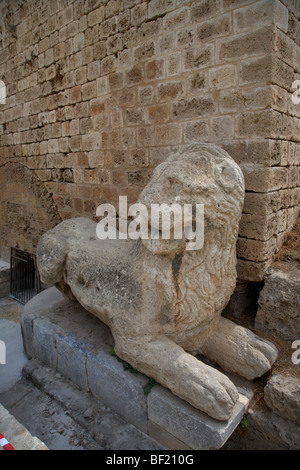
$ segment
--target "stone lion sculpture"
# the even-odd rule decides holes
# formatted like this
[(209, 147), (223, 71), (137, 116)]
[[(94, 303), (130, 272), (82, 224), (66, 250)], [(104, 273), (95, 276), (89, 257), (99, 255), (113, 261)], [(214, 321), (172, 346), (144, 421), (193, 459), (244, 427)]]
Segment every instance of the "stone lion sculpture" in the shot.
[(142, 239), (100, 240), (96, 235), (96, 222), (85, 218), (77, 218), (64, 221), (41, 237), (38, 246), (38, 266), (42, 281), (50, 285), (54, 284), (66, 295), (71, 294), (89, 311), (110, 327), (115, 341), (115, 350), (118, 356), (130, 363), (135, 368), (171, 390), (175, 394), (217, 420), (228, 420), (238, 399), (237, 389), (226, 375), (195, 357), (198, 353), (220, 365), (224, 370), (235, 373), (252, 380), (268, 371), (277, 357), (277, 350), (271, 343), (258, 337), (249, 330), (233, 323), (221, 315), (236, 285), (236, 245), (244, 195), (244, 182), (241, 170), (231, 157), (223, 150), (213, 145), (197, 144), (190, 146), (184, 146), (155, 169), (149, 182), (140, 195), (139, 201), (148, 207), (152, 204), (171, 203), (180, 200), (181, 204), (204, 203), (204, 244), (200, 250), (187, 250), (185, 240)]

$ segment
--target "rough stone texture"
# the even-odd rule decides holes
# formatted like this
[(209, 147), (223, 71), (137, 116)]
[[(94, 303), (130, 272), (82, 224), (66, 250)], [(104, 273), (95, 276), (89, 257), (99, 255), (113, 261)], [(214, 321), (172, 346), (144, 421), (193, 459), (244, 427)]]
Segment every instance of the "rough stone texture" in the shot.
[(293, 421), (286, 419), (271, 411), (262, 403), (257, 403), (252, 407), (250, 407), (247, 413), (246, 427), (242, 428), (240, 427), (225, 444), (224, 449), (229, 450), (237, 449), (242, 450), (298, 450), (300, 445), (300, 427)]
[(300, 427), (292, 421), (283, 418), (268, 410), (262, 408), (257, 410), (253, 409), (249, 412), (250, 421), (255, 429), (255, 431), (264, 435), (264, 441), (263, 448), (267, 448), (266, 439), (268, 440), (269, 449), (281, 449), (298, 450), (300, 445)]
[[(38, 391), (34, 393), (41, 403), (39, 413), (44, 419), (44, 431), (49, 441), (49, 449), (68, 450), (70, 445), (67, 439), (69, 435), (74, 443), (70, 450), (73, 450), (76, 439), (79, 450), (124, 450), (128, 451), (141, 450), (164, 450), (163, 446), (158, 442), (132, 424), (114, 409), (109, 407), (89, 392), (80, 388), (62, 374), (44, 365), (36, 359), (31, 359), (26, 365), (23, 371), (24, 376), (32, 382)], [(9, 397), (5, 397), (13, 411), (19, 414), (34, 426), (35, 424), (26, 414), (25, 406), (27, 397), (19, 401), (24, 404), (19, 409), (12, 404)], [(52, 422), (48, 423), (44, 418), (43, 407), (44, 403), (43, 394), (52, 400), (48, 404), (49, 411), (56, 408)], [(57, 436), (52, 431), (52, 436), (47, 435), (50, 429), (56, 424), (57, 429), (62, 435), (62, 439), (58, 439), (59, 445), (51, 445)], [(118, 400), (122, 402), (122, 397)]]
[(124, 372), (123, 365), (107, 354), (100, 353), (87, 361), (87, 374), (89, 387), (93, 395), (98, 398), (113, 409), (128, 421), (132, 423), (144, 432), (147, 432), (147, 401), (142, 389), (147, 384), (147, 378), (138, 374), (132, 379), (132, 374)]
[[(205, 449), (222, 447), (242, 418), (253, 395), (252, 384), (235, 376), (229, 376), (238, 389), (239, 397), (229, 420), (224, 422), (212, 419), (156, 383), (147, 396), (143, 392), (143, 388), (148, 382), (148, 378), (136, 371), (124, 370), (123, 364), (109, 352), (114, 342), (107, 326), (76, 302), (64, 298), (56, 288), (52, 287), (39, 294), (25, 305), (22, 320), (23, 333), (27, 353), (30, 359), (24, 367), (23, 374), (31, 379), (34, 384), (68, 409), (68, 414), (77, 422), (88, 430), (88, 434), (93, 436), (103, 447), (123, 449), (124, 443), (128, 445), (134, 439), (138, 448), (148, 448), (159, 449), (161, 445), (168, 449)], [(58, 344), (62, 341), (69, 343), (69, 354), (73, 359), (69, 372), (61, 360), (62, 351)], [(46, 343), (43, 350), (40, 343), (44, 341), (43, 337), (30, 334), (33, 329), (38, 330), (41, 325), (55, 341)], [(57, 357), (55, 369), (52, 362), (53, 356)], [(5, 400), (14, 400), (9, 393)], [(81, 384), (88, 383), (88, 388), (82, 388)], [(47, 348), (48, 354), (40, 353)], [(104, 442), (107, 435), (110, 442)], [(128, 431), (128, 440), (124, 437)]]
[[(94, 217), (96, 206), (105, 201), (116, 204), (119, 194), (127, 195), (131, 202), (135, 202), (141, 189), (145, 186), (155, 166), (166, 158), (175, 145), (204, 141), (219, 144), (242, 166), (246, 182), (246, 196), (238, 247), (238, 277), (244, 280), (261, 281), (283, 239), (283, 234), (291, 228), (299, 211), (299, 107), (291, 99), (293, 81), (299, 79), (299, 4), (293, 0), (232, 0), (125, 1), (85, 2), (81, 0), (41, 2), (37, 1), (6, 0), (1, 2), (0, 77), (6, 84), (7, 94), (6, 104), (0, 104), (1, 143), (0, 148), (0, 216), (2, 221), (0, 235), (1, 257), (8, 259), (10, 244), (35, 251), (39, 237), (60, 221), (75, 216)], [(144, 150), (143, 159), (136, 159), (132, 155)], [(274, 197), (282, 199), (280, 204), (268, 204)], [(125, 158), (115, 158), (122, 152)]]
[[(196, 359), (194, 355), (201, 352), (228, 370), (251, 380), (262, 375), (270, 369), (277, 356), (276, 348), (269, 342), (262, 340), (245, 328), (240, 327), (220, 316), (234, 289), (236, 281), (236, 241), (244, 194), (243, 176), (238, 166), (226, 152), (215, 146), (204, 144), (195, 144), (180, 149), (157, 167), (138, 200), (149, 209), (153, 203), (171, 203), (180, 200), (180, 204), (204, 203), (204, 246), (199, 250), (187, 250), (185, 239), (173, 240), (154, 239), (101, 240), (96, 237), (96, 224), (89, 219), (79, 218), (65, 221), (41, 237), (38, 247), (38, 266), (42, 281), (48, 284), (54, 284), (66, 294), (76, 298), (83, 306), (110, 327), (115, 341), (115, 348), (118, 355), (140, 371), (151, 377), (197, 408), (220, 420), (228, 420), (238, 397), (237, 389), (225, 375)], [(52, 341), (52, 336), (43, 342)]]
[(289, 340), (293, 341), (300, 338), (300, 292), (299, 288), (300, 282), (300, 270), (296, 263), (280, 263), (280, 265), (274, 265), (266, 276), (264, 286), (259, 295), (258, 303), (259, 305), (255, 321), (255, 327), (259, 330), (271, 333), (285, 340)]
[(267, 405), (273, 412), (286, 419), (288, 419), (294, 422), (300, 426), (300, 380), (294, 377), (279, 375), (275, 375), (268, 381), (264, 391), (264, 400)]
[(23, 370), (23, 377), (10, 389), (0, 395), (0, 401), (10, 413), (30, 431), (31, 435), (37, 436), (51, 450), (162, 450), (161, 446), (151, 438), (126, 421), (119, 415), (110, 409), (88, 392), (81, 389), (59, 373), (41, 363), (35, 359), (29, 360)]

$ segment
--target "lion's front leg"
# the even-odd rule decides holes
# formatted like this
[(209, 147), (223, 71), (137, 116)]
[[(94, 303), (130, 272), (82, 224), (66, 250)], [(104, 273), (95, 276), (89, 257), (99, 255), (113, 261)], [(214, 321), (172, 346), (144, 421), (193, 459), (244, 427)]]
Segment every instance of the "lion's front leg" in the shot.
[(248, 329), (237, 325), (233, 322), (221, 316), (216, 327), (212, 334), (207, 339), (201, 349), (201, 353), (218, 364), (226, 370), (237, 374), (250, 380), (254, 379), (261, 376), (268, 371), (276, 360), (278, 352), (274, 345), (268, 341), (261, 338), (256, 335)]
[(175, 394), (212, 417), (219, 420), (228, 420), (232, 413), (233, 407), (238, 399), (238, 394), (237, 390), (231, 381), (223, 374), (211, 367), (206, 365), (191, 355), (187, 353), (178, 345), (165, 337), (161, 337), (152, 341), (135, 340), (116, 338), (116, 342), (115, 349), (117, 354), (136, 368), (154, 379), (159, 383), (168, 388)]

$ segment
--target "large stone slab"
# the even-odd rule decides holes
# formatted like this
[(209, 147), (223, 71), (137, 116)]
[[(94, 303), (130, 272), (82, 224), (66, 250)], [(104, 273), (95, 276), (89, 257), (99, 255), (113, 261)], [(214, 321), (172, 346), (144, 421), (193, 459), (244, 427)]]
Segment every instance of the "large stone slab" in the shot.
[(281, 263), (280, 266), (275, 264), (265, 278), (264, 286), (260, 293), (258, 300), (259, 305), (255, 322), (256, 329), (273, 334), (285, 340), (289, 340), (293, 341), (300, 338), (300, 268), (295, 264), (287, 263), (289, 264)]
[(273, 375), (270, 379), (264, 389), (264, 401), (271, 410), (278, 415), (294, 422), (300, 427), (300, 379), (295, 377), (280, 375)]
[(200, 450), (205, 449), (217, 449), (221, 448), (240, 422), (245, 412), (245, 407), (242, 401), (242, 397), (236, 404), (231, 419), (224, 423), (211, 418), (202, 412), (194, 408), (186, 402), (172, 394), (169, 390), (157, 385), (149, 395), (148, 402), (148, 412), (149, 420), (157, 424), (181, 441), (194, 449)]
[[(255, 447), (249, 448), (252, 450), (299, 450), (300, 446), (300, 426), (294, 422), (275, 413), (265, 406), (260, 406), (259, 404), (251, 409), (247, 415), (249, 426), (249, 433), (248, 433), (250, 444), (254, 441)], [(262, 441), (262, 435), (264, 438)]]
[(50, 288), (39, 294), (25, 305), (22, 320), (22, 326), (25, 349), (28, 357), (37, 359), (69, 379), (83, 390), (91, 392), (93, 396), (112, 409), (129, 422), (170, 449), (209, 449), (222, 447), (241, 420), (250, 400), (241, 394), (230, 419), (223, 422), (213, 419), (201, 412), (160, 385), (155, 384), (150, 393), (146, 396), (143, 389), (150, 378), (136, 371), (131, 372), (124, 369), (123, 364), (111, 351), (114, 341), (110, 329), (76, 302), (65, 299), (55, 288)]

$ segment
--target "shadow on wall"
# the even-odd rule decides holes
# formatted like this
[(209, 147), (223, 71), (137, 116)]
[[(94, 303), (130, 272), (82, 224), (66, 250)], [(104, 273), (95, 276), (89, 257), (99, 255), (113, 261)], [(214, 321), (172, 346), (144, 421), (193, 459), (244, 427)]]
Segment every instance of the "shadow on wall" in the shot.
[(1, 229), (0, 232), (0, 258), (8, 260), (10, 255), (10, 247), (16, 247), (34, 252), (39, 239), (42, 234), (59, 223), (61, 219), (51, 194), (47, 190), (43, 182), (40, 181), (34, 171), (27, 168), (19, 164), (9, 163), (0, 168), (0, 183), (1, 187), (0, 202)]

